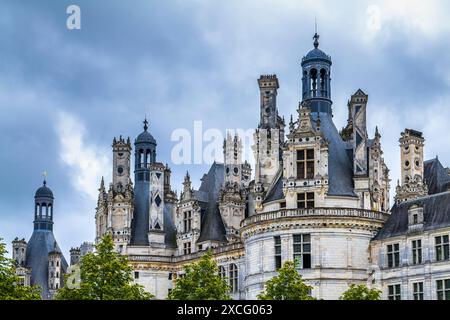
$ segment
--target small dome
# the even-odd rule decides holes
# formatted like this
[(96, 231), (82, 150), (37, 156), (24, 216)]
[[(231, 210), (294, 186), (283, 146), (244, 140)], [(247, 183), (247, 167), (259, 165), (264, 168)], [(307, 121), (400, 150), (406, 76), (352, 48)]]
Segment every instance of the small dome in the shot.
[(325, 53), (321, 50), (317, 48), (315, 48), (309, 52), (305, 57), (304, 60), (308, 60), (321, 59), (330, 60), (330, 57)]
[(156, 141), (152, 135), (147, 131), (148, 127), (148, 122), (145, 118), (144, 125), (144, 131), (140, 134), (138, 136), (135, 141), (135, 144), (144, 143), (148, 143), (156, 145)]
[(135, 143), (147, 143), (156, 144), (156, 140), (154, 138), (148, 131), (145, 131), (140, 134), (139, 135), (136, 140)]
[(35, 194), (35, 198), (49, 198), (53, 199), (53, 194), (51, 189), (46, 186), (46, 181), (44, 181), (44, 185), (37, 189), (36, 193)]

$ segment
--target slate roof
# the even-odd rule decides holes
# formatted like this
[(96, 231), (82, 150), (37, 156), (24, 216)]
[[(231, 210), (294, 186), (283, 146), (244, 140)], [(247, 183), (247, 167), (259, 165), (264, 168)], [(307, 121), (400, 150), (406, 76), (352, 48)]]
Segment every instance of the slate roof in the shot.
[(176, 230), (172, 217), (173, 204), (167, 203), (164, 204), (163, 213), (164, 221), (165, 241), (166, 246), (175, 247), (177, 246), (176, 239)]
[[(226, 233), (224, 224), (219, 211), (218, 202), (219, 194), (224, 182), (224, 164), (213, 163), (208, 173), (203, 176), (200, 188), (194, 194), (198, 196), (197, 200), (199, 201), (200, 205), (204, 212), (201, 221), (201, 232), (197, 243), (209, 241), (227, 242), (225, 235)], [(207, 202), (203, 201), (207, 199)]]
[(424, 162), (424, 178), (429, 190), (429, 194), (434, 194), (447, 191), (450, 186), (450, 175), (437, 158)]
[[(332, 115), (328, 113), (324, 113), (320, 112), (320, 128), (325, 137), (329, 142), (328, 170), (329, 180), (329, 188), (328, 195), (335, 196), (346, 196), (357, 197), (354, 192), (353, 173), (353, 161), (349, 156), (347, 152), (347, 144), (342, 139), (332, 119)], [(317, 121), (319, 113), (315, 112), (311, 114), (315, 126)]]
[(424, 223), (423, 230), (425, 231), (438, 229), (450, 226), (450, 193), (445, 188), (450, 185), (450, 176), (446, 171), (438, 159), (433, 159), (425, 162), (424, 171), (424, 176), (429, 188), (429, 195), (427, 196), (394, 205), (391, 210), (391, 215), (383, 227), (374, 238), (374, 240), (380, 240), (403, 235), (408, 232), (408, 211), (411, 206), (416, 205), (423, 208), (424, 212)]
[(32, 235), (27, 245), (26, 258), (26, 266), (31, 269), (31, 285), (39, 285), (42, 289), (42, 296), (44, 299), (48, 298), (48, 254), (53, 251), (61, 252), (61, 265), (63, 273), (65, 273), (68, 265), (57, 243), (52, 231), (48, 230), (35, 230)]
[(283, 188), (282, 175), (280, 175), (272, 189), (269, 192), (263, 202), (263, 204), (278, 200), (283, 199), (285, 198), (283, 192)]

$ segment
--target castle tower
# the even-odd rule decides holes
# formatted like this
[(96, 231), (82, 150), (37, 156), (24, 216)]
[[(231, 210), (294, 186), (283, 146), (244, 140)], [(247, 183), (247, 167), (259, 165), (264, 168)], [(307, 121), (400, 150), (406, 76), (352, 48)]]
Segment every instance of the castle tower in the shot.
[(242, 148), (243, 148), (241, 139), (239, 138), (237, 134), (233, 137), (228, 132), (227, 137), (224, 141), (224, 157), (225, 179), (224, 178), (225, 183), (235, 183), (239, 185), (243, 184), (247, 186), (250, 181), (251, 175), (251, 169), (250, 165), (246, 162), (242, 162)]
[(405, 129), (405, 131), (401, 133), (401, 138), (399, 139), (401, 155), (401, 185), (397, 186), (396, 202), (398, 203), (427, 195), (428, 191), (427, 185), (424, 181), (424, 163), (423, 159), (424, 155), (424, 143), (425, 139), (423, 137), (422, 132), (410, 129)]
[(62, 286), (62, 281), (56, 282), (50, 282), (49, 279), (51, 261), (58, 253), (58, 267), (60, 279), (62, 279), (62, 275), (66, 270), (68, 265), (57, 243), (53, 233), (54, 196), (52, 190), (47, 186), (47, 182), (44, 180), (43, 184), (35, 193), (34, 231), (27, 245), (26, 252), (26, 268), (31, 269), (31, 276), (30, 285), (37, 285), (41, 287), (41, 295), (43, 299), (49, 299), (53, 297), (54, 291), (49, 285), (53, 284), (55, 289), (58, 282), (58, 288)]
[(247, 193), (245, 187), (248, 185), (251, 174), (251, 170), (250, 165), (246, 162), (242, 163), (242, 143), (237, 134), (233, 137), (229, 133), (224, 143), (224, 167), (225, 171), (224, 184), (219, 196), (219, 209), (225, 226), (227, 241), (231, 242), (239, 240), (239, 230), (241, 221), (245, 218), (246, 199)]
[(276, 75), (262, 75), (258, 80), (260, 92), (260, 123), (254, 135), (254, 139), (255, 143), (252, 148), (255, 156), (255, 203), (257, 207), (261, 205), (264, 195), (272, 180), (281, 168), (282, 156), (281, 148), (284, 141), (284, 131), (285, 125), (284, 120), (278, 115), (278, 111), (276, 103), (277, 91), (279, 87), (279, 83)]
[(316, 32), (313, 38), (314, 40), (314, 49), (310, 51), (307, 55), (303, 57), (301, 65), (302, 67), (302, 97), (303, 101), (307, 101), (312, 112), (332, 113), (331, 86), (331, 68), (332, 62), (330, 57), (317, 47), (319, 47), (319, 36)]
[(351, 139), (353, 146), (353, 155), (354, 159), (353, 168), (355, 176), (365, 176), (368, 174), (367, 147), (368, 136), (367, 131), (366, 108), (367, 108), (368, 96), (360, 88), (351, 98), (348, 104), (349, 112), (349, 122), (351, 122), (352, 134)]
[(26, 263), (26, 254), (27, 242), (23, 239), (18, 239), (17, 236), (13, 242), (12, 241), (13, 255), (13, 260), (15, 260), (18, 267), (25, 267)]
[(149, 215), (150, 207), (150, 177), (151, 165), (156, 161), (156, 141), (148, 131), (148, 122), (146, 118), (144, 121), (144, 131), (135, 139), (135, 168), (134, 207), (134, 214), (132, 224), (132, 238), (131, 243), (135, 245), (149, 245), (148, 236), (150, 219)]
[(79, 247), (75, 248), (71, 248), (70, 251), (70, 265), (72, 266), (78, 264), (80, 261), (81, 256), (81, 252)]
[(113, 181), (113, 188), (115, 192), (123, 193), (127, 184), (130, 182), (130, 167), (131, 149), (132, 149), (129, 137), (125, 142), (125, 139), (120, 136), (119, 139), (114, 138), (112, 146), (113, 150), (113, 175), (112, 173)]
[(50, 297), (51, 299), (56, 294), (57, 290), (62, 287), (62, 280), (63, 276), (61, 263), (62, 264), (61, 252), (57, 248), (55, 242), (53, 251), (49, 252), (48, 257), (48, 285)]

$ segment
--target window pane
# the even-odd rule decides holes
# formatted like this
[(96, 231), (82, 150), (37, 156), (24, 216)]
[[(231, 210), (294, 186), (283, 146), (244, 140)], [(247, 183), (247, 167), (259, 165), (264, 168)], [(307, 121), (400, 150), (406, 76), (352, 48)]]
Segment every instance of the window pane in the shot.
[(305, 160), (304, 155), (304, 150), (301, 150), (297, 151), (297, 160)]
[(314, 193), (307, 193), (307, 199), (310, 200), (314, 200)]
[(435, 239), (435, 243), (438, 244), (442, 243), (441, 242), (441, 237), (436, 237)]
[(309, 179), (313, 179), (314, 177), (314, 162), (308, 161), (307, 163), (306, 178)]
[(302, 238), (302, 236), (300, 235), (294, 235), (293, 237), (294, 243), (300, 243)]
[(305, 163), (303, 162), (298, 162), (297, 165), (297, 178), (299, 179), (303, 179), (307, 178), (305, 176)]
[(307, 152), (307, 159), (312, 160), (314, 159), (314, 150), (312, 149), (308, 149)]
[(309, 244), (304, 244), (303, 247), (303, 252), (310, 252), (311, 249), (311, 245)]
[(301, 251), (301, 245), (299, 244), (294, 244), (294, 252), (296, 253), (300, 253)]
[(301, 193), (297, 194), (297, 199), (300, 201), (304, 201), (305, 199), (305, 194), (304, 193)]
[(437, 286), (437, 290), (442, 290), (443, 288), (443, 282), (442, 280), (438, 280), (437, 282), (436, 280)]
[(309, 254), (304, 254), (303, 257), (303, 268), (308, 269), (312, 268), (311, 267), (311, 255)]
[(310, 235), (308, 234), (304, 234), (303, 237), (303, 242), (310, 242)]

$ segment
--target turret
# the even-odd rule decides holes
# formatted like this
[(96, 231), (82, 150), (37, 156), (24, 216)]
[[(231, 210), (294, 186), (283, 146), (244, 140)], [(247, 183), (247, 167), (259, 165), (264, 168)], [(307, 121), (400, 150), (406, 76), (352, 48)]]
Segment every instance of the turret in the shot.
[(72, 266), (78, 264), (80, 261), (81, 256), (81, 252), (79, 247), (75, 248), (71, 248), (70, 251), (70, 265)]
[(48, 286), (50, 295), (49, 298), (52, 298), (57, 291), (62, 287), (62, 280), (63, 276), (62, 271), (62, 260), (61, 256), (62, 256), (61, 252), (57, 249), (56, 242), (54, 245), (54, 250), (49, 252), (48, 257)]
[(144, 131), (135, 139), (135, 170), (134, 203), (134, 214), (132, 224), (132, 244), (137, 245), (148, 245), (148, 235), (150, 219), (149, 215), (150, 193), (150, 176), (151, 166), (156, 160), (156, 141), (148, 131), (148, 122), (146, 118), (144, 121)]
[(13, 258), (16, 262), (17, 266), (21, 267), (25, 267), (26, 265), (26, 255), (27, 243), (25, 239), (21, 239), (15, 238), (16, 239), (12, 242), (13, 254)]
[(53, 230), (53, 203), (54, 197), (51, 189), (47, 187), (45, 179), (43, 185), (36, 191), (35, 196), (35, 209), (34, 230)]
[(398, 184), (397, 189), (396, 202), (398, 203), (427, 195), (428, 189), (424, 179), (424, 163), (423, 159), (424, 155), (424, 143), (425, 139), (423, 137), (422, 132), (410, 129), (405, 129), (405, 131), (401, 133), (401, 138), (399, 138), (401, 154), (401, 185)]
[(113, 150), (113, 188), (115, 192), (123, 193), (127, 184), (129, 183), (130, 179), (130, 168), (131, 148), (132, 150), (130, 139), (125, 140), (121, 135), (118, 139), (114, 138), (112, 146)]
[(313, 38), (314, 40), (314, 48), (307, 55), (303, 57), (301, 65), (302, 67), (302, 95), (303, 101), (308, 101), (312, 112), (332, 113), (331, 86), (331, 68), (332, 62), (330, 57), (319, 48), (319, 36), (316, 32)]

